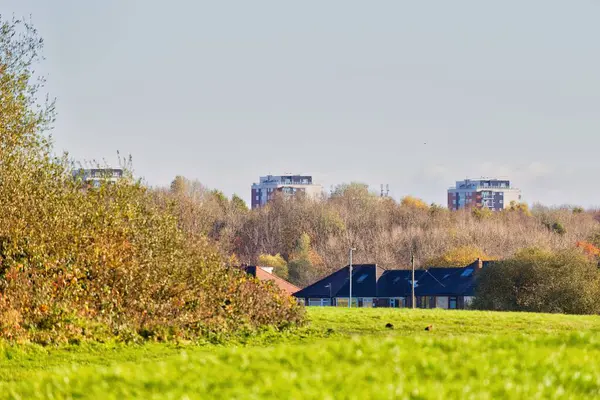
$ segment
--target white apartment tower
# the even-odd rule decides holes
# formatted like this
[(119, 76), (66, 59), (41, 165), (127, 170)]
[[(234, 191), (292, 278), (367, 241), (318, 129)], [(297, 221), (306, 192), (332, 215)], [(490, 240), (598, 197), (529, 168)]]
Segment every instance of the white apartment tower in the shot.
[(467, 179), (463, 181), (457, 181), (455, 186), (448, 189), (448, 209), (453, 210), (476, 208), (486, 208), (494, 211), (498, 211), (510, 207), (511, 202), (519, 203), (521, 200), (521, 193), (520, 189), (512, 187), (509, 180), (489, 178), (481, 178), (479, 179)]
[(251, 190), (251, 205), (252, 209), (262, 207), (278, 193), (291, 196), (302, 193), (309, 197), (315, 198), (322, 194), (322, 185), (313, 184), (312, 176), (300, 175), (267, 175), (260, 178), (259, 183), (253, 183)]

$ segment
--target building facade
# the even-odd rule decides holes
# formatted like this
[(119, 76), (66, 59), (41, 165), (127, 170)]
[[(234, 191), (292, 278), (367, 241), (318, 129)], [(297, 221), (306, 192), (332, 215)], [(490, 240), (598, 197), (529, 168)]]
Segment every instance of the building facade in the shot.
[(457, 181), (455, 186), (448, 189), (448, 209), (453, 210), (479, 208), (486, 208), (494, 211), (498, 211), (510, 207), (511, 202), (519, 203), (521, 199), (521, 193), (520, 189), (512, 187), (509, 180), (482, 178), (480, 179), (467, 179), (463, 181)]
[(77, 169), (72, 172), (74, 178), (79, 179), (89, 187), (100, 187), (103, 182), (107, 182), (114, 183), (123, 178), (124, 174), (124, 170), (121, 168), (96, 168), (92, 169)]
[[(388, 307), (395, 308), (412, 307), (412, 272), (408, 270), (385, 270), (374, 264), (353, 265), (352, 278), (349, 275), (349, 266), (345, 267), (294, 294), (298, 300), (308, 306), (329, 306), (348, 307), (348, 303), (352, 301), (352, 307)], [(462, 309), (468, 308), (474, 299), (478, 274), (482, 268), (487, 268), (491, 262), (477, 260), (468, 266), (456, 268), (431, 268), (416, 270), (414, 283), (415, 291), (415, 307), (422, 308)], [(350, 298), (350, 279), (352, 280), (352, 293)]]
[(299, 193), (303, 193), (307, 196), (315, 198), (321, 195), (322, 191), (322, 186), (313, 183), (312, 176), (298, 175), (269, 175), (260, 178), (259, 183), (253, 183), (251, 190), (251, 205), (252, 209), (258, 208), (267, 204), (278, 193), (289, 196), (295, 195)]

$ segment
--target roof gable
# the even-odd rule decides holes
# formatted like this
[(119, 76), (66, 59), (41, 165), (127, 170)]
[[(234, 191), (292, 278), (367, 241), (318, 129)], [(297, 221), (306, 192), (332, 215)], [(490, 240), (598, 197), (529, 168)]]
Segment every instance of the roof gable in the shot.
[(259, 267), (255, 266), (242, 266), (240, 268), (250, 275), (255, 277), (261, 281), (272, 281), (280, 289), (290, 295), (291, 295), (300, 290), (298, 287), (287, 281), (273, 274), (266, 271)]

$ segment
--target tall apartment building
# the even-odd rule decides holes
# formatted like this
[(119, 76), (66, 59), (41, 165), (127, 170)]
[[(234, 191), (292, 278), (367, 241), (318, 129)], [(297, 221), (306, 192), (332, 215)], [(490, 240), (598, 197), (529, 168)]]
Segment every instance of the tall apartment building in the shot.
[(122, 168), (95, 168), (93, 169), (77, 169), (72, 172), (74, 178), (79, 179), (91, 187), (100, 187), (102, 182), (110, 182), (114, 183), (123, 177), (124, 172)]
[(313, 184), (312, 176), (298, 175), (270, 175), (261, 177), (259, 183), (253, 183), (251, 190), (251, 205), (252, 209), (264, 206), (274, 197), (276, 193), (282, 193), (291, 196), (301, 192), (312, 198), (318, 197), (322, 192), (322, 186), (317, 184)]
[(498, 211), (509, 207), (511, 202), (520, 202), (521, 198), (521, 193), (520, 189), (512, 187), (509, 180), (484, 178), (479, 179), (467, 179), (463, 181), (457, 181), (455, 187), (448, 189), (448, 208), (452, 210), (476, 208), (487, 208), (491, 210)]

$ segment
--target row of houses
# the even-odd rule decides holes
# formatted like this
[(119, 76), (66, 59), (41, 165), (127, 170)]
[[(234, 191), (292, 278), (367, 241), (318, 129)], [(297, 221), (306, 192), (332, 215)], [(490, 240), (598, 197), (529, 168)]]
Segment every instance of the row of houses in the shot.
[[(308, 306), (329, 306), (348, 307), (351, 300), (353, 307), (390, 307), (395, 308), (412, 307), (412, 270), (386, 270), (374, 264), (353, 265), (351, 279), (349, 265), (302, 289), (295, 290), (296, 287), (276, 276), (263, 267), (245, 267), (246, 271), (262, 280), (271, 280), (281, 288)], [(432, 268), (416, 270), (414, 279), (415, 295), (415, 307), (421, 308), (466, 309), (474, 299), (478, 273), (491, 262), (478, 260), (469, 265), (455, 268)], [(352, 295), (350, 298), (350, 280), (352, 280)]]

